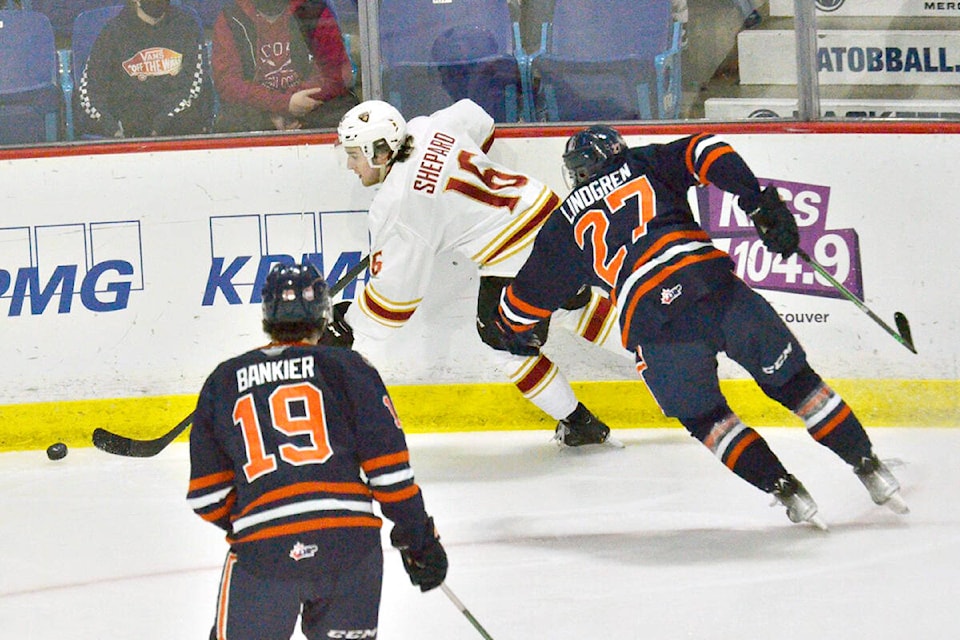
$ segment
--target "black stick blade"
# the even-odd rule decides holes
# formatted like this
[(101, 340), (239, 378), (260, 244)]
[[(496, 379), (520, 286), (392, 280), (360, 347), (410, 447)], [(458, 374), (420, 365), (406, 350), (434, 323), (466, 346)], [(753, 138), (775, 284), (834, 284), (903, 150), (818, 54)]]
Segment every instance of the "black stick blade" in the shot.
[(93, 433), (93, 442), (96, 447), (108, 453), (128, 457), (151, 457), (157, 455), (173, 441), (192, 424), (193, 412), (162, 436), (151, 440), (141, 440), (125, 437), (100, 428), (95, 429)]
[(912, 339), (911, 329), (908, 321), (905, 315), (900, 312), (895, 312), (894, 317), (895, 324), (905, 346), (916, 354), (917, 352)]
[(113, 433), (99, 427), (94, 430), (92, 436), (92, 440), (95, 447), (101, 450), (115, 455), (126, 456), (131, 456), (132, 439)]

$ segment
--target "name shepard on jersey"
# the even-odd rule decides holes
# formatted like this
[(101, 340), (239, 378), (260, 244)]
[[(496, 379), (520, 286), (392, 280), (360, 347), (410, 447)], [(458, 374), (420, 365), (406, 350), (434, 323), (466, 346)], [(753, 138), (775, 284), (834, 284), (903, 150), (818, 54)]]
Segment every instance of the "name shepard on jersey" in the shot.
[(413, 190), (431, 195), (436, 193), (439, 176), (442, 171), (445, 162), (456, 141), (455, 137), (437, 130), (430, 141), (417, 169), (413, 184)]
[(625, 164), (613, 172), (603, 176), (572, 192), (561, 205), (560, 209), (565, 217), (572, 223), (579, 213), (597, 201), (605, 197), (628, 182), (633, 176), (629, 166)]
[(307, 355), (301, 357), (275, 361), (263, 362), (250, 365), (236, 371), (238, 392), (243, 392), (252, 387), (263, 384), (293, 380), (307, 379), (314, 377), (315, 364), (313, 355)]

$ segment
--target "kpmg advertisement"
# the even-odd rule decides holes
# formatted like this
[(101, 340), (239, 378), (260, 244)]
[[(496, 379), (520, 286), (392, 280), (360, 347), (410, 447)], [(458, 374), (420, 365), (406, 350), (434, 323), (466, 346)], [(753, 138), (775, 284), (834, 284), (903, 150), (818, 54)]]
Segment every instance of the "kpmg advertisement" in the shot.
[[(332, 284), (369, 253), (366, 209), (372, 196), (339, 161), (332, 145), (316, 144), (1, 160), (0, 171), (0, 316), (9, 366), (0, 369), (0, 405), (88, 399), (196, 394), (206, 374), (224, 357), (261, 345), (259, 288), (272, 263), (306, 260), (316, 265)], [(838, 281), (888, 321), (897, 310), (909, 315), (919, 355), (910, 354), (804, 261), (766, 252), (748, 218), (731, 196), (710, 186), (692, 189), (688, 200), (717, 245), (732, 256), (737, 275), (766, 296), (831, 378), (955, 379), (958, 367), (956, 288), (952, 250), (960, 244), (960, 226), (943, 185), (960, 184), (960, 136), (778, 133), (724, 135), (750, 164), (762, 183), (775, 185), (799, 224), (801, 247)], [(502, 383), (473, 327), (478, 281), (471, 264), (459, 255), (440, 254), (434, 266), (433, 286), (417, 313), (380, 352), (369, 354), (389, 384)], [(565, 195), (560, 159), (565, 136), (499, 138), (490, 153), (509, 166), (521, 166)], [(545, 348), (572, 380), (636, 380), (630, 360), (602, 359), (578, 351), (558, 338)], [(354, 300), (368, 275), (364, 271), (336, 300)], [(680, 135), (626, 136), (630, 144), (668, 141)], [(735, 365), (721, 361), (723, 376), (746, 377)]]

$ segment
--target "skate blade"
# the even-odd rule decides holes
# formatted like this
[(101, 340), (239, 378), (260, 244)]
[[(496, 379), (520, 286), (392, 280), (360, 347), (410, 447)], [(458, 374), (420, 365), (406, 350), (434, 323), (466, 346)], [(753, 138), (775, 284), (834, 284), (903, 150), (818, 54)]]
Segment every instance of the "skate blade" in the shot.
[(625, 444), (623, 442), (611, 435), (608, 435), (607, 439), (601, 444), (608, 446), (619, 449), (625, 448)]
[(829, 531), (828, 527), (824, 521), (817, 515), (814, 515), (805, 521), (824, 531)]
[(909, 513), (910, 509), (898, 491), (893, 493), (893, 494), (882, 504), (898, 515), (903, 515)]
[(609, 434), (607, 438), (603, 443), (588, 444), (573, 446), (568, 445), (558, 438), (553, 438), (552, 441), (560, 450), (568, 449), (590, 449), (594, 447), (609, 447), (617, 449), (624, 449), (625, 445), (623, 442)]

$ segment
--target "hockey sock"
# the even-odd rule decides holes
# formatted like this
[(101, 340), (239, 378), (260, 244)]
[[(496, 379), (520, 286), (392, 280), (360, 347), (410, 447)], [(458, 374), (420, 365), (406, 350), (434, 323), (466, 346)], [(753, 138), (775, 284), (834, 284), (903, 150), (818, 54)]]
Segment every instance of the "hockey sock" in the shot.
[(857, 417), (843, 399), (822, 381), (819, 386), (811, 393), (793, 410), (805, 423), (808, 432), (816, 441), (830, 449), (850, 465), (856, 465), (862, 458), (871, 456), (872, 448), (869, 438)]
[(807, 365), (782, 387), (763, 387), (765, 393), (789, 409), (804, 421), (808, 433), (818, 442), (828, 448), (849, 464), (856, 465), (862, 458), (871, 456), (872, 447), (868, 436), (851, 408)]
[(777, 480), (787, 475), (787, 471), (761, 435), (752, 428), (746, 425), (726, 405), (703, 417), (681, 421), (691, 434), (699, 440), (726, 466), (737, 475), (752, 485), (767, 493), (773, 491)]
[(570, 415), (577, 407), (578, 401), (569, 383), (556, 365), (544, 355), (524, 359), (521, 365), (509, 378), (525, 398), (556, 420), (560, 420)]

